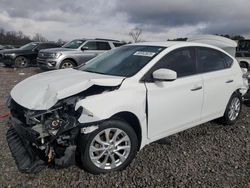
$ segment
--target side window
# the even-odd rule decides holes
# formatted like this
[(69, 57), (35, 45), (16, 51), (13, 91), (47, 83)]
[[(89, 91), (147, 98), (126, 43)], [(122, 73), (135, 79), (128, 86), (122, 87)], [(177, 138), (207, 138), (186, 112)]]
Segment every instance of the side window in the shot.
[(232, 58), (227, 55), (222, 53), (222, 55), (225, 60), (225, 66), (226, 68), (230, 68), (232, 65), (234, 61)]
[(49, 48), (53, 48), (57, 47), (57, 45), (55, 44), (50, 43), (52, 44), (44, 44), (44, 49)]
[(44, 44), (40, 44), (36, 47), (36, 51), (37, 49), (38, 51), (44, 49), (52, 48), (52, 45), (47, 43), (42, 43)]
[(208, 48), (200, 48), (199, 47), (197, 56), (198, 64), (200, 65), (202, 73), (203, 72), (209, 72), (214, 71), (221, 70), (226, 68), (226, 63), (222, 53), (216, 50)]
[(83, 46), (88, 47), (88, 50), (97, 50), (97, 46), (96, 42), (92, 41), (88, 42)]
[(123, 45), (125, 45), (125, 43), (121, 43), (113, 42), (113, 43), (115, 47), (119, 47)]
[(178, 78), (181, 77), (193, 75), (197, 73), (196, 64), (195, 52), (195, 48), (182, 48), (174, 51), (162, 58), (157, 64), (157, 69), (160, 68), (165, 68), (170, 69), (177, 72), (177, 76)]
[(97, 42), (97, 49), (100, 50), (110, 50), (111, 48), (108, 42)]

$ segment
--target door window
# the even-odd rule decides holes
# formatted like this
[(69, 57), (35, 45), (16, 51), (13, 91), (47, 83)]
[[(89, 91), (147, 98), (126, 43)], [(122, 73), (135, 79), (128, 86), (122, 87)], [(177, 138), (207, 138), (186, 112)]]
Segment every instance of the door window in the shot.
[(195, 48), (182, 48), (174, 51), (162, 58), (157, 64), (157, 69), (162, 68), (170, 69), (177, 72), (177, 77), (180, 77), (189, 76), (197, 73), (196, 68), (196, 67)]
[(97, 46), (96, 42), (93, 41), (89, 42), (88, 42), (83, 46), (88, 47), (88, 50), (97, 50)]
[(108, 42), (97, 42), (97, 49), (100, 50), (110, 50), (111, 48)]

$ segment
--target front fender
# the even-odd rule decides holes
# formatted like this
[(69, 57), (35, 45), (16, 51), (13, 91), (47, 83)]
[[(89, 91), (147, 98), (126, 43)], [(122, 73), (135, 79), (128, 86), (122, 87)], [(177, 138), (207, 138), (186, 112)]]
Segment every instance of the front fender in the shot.
[(143, 84), (139, 87), (128, 89), (119, 89), (114, 91), (101, 93), (101, 94), (90, 96), (76, 103), (75, 110), (78, 110), (81, 106), (83, 109), (82, 113), (78, 120), (81, 123), (89, 123), (102, 120), (107, 119), (117, 113), (126, 111), (135, 114), (140, 121), (146, 118), (145, 108), (146, 102), (146, 90)]

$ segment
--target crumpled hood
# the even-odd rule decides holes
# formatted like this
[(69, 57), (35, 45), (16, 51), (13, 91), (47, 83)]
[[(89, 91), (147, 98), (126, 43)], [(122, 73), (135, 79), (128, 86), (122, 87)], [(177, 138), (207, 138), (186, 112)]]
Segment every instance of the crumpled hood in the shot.
[(105, 86), (118, 86), (123, 82), (124, 77), (111, 76), (92, 73), (77, 70), (73, 69), (64, 69), (62, 70), (50, 71), (32, 76), (17, 84), (11, 91), (11, 97), (20, 105), (28, 109), (35, 110), (47, 110), (53, 106), (61, 99), (74, 95), (83, 91), (94, 85)]

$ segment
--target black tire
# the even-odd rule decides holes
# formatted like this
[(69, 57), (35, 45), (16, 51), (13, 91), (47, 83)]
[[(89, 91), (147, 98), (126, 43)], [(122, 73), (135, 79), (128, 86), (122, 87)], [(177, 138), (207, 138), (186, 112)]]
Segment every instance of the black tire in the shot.
[(14, 62), (14, 67), (19, 68), (24, 68), (28, 67), (29, 63), (30, 63), (29, 59), (23, 56), (20, 56), (16, 57), (16, 58)]
[[(237, 92), (235, 93), (231, 96), (231, 97), (229, 101), (223, 117), (220, 119), (223, 124), (227, 125), (231, 125), (235, 124), (239, 117), (241, 113), (242, 107), (242, 96)], [(232, 111), (236, 112), (237, 111), (232, 109), (232, 104), (236, 101), (240, 102), (239, 103), (239, 106), (238, 113), (235, 114), (235, 118), (234, 116), (230, 116), (230, 111)]]
[[(91, 133), (85, 135), (83, 134), (79, 136), (78, 143), (78, 150), (80, 154), (80, 158), (81, 166), (84, 170), (93, 174), (99, 174), (108, 173), (112, 171), (122, 170), (126, 168), (131, 162), (134, 158), (138, 150), (138, 139), (136, 134), (134, 130), (128, 123), (118, 120), (107, 120), (100, 124), (98, 129), (94, 131)], [(111, 169), (104, 169), (97, 166), (94, 163), (91, 159), (90, 154), (90, 148), (91, 144), (95, 141), (93, 141), (97, 135), (102, 133), (104, 131), (110, 129), (117, 129), (121, 130), (126, 133), (130, 140), (130, 152), (129, 152), (127, 157), (122, 163), (115, 167)], [(111, 158), (106, 156), (108, 156), (108, 154), (104, 154), (103, 156), (109, 158), (111, 161)], [(119, 162), (119, 158), (115, 160)], [(115, 132), (113, 135), (114, 136)]]
[(69, 59), (65, 59), (67, 60), (63, 60), (60, 65), (60, 69), (71, 68), (76, 67), (76, 63), (73, 61)]

